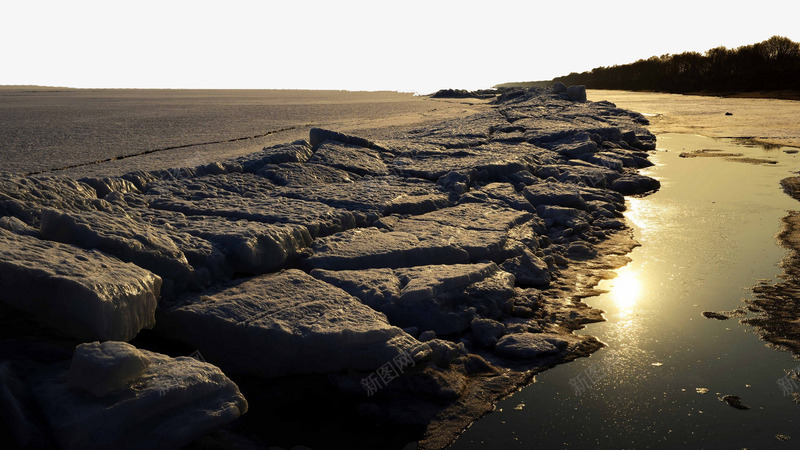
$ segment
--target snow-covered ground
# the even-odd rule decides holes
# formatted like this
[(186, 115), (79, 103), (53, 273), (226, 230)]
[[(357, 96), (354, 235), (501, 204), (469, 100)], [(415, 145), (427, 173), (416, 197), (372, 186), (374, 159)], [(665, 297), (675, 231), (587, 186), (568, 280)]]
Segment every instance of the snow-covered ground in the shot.
[(52, 90), (17, 89), (0, 87), (0, 159), (3, 163), (2, 170), (20, 173), (47, 172), (56, 169), (73, 168), (58, 173), (82, 176), (93, 174), (100, 176), (118, 175), (138, 169), (149, 170), (203, 164), (257, 151), (265, 146), (308, 137), (309, 128), (316, 126), (346, 131), (368, 128), (392, 127), (463, 115), (474, 108), (465, 102), (432, 100), (407, 93), (284, 90), (163, 90), (87, 89)]

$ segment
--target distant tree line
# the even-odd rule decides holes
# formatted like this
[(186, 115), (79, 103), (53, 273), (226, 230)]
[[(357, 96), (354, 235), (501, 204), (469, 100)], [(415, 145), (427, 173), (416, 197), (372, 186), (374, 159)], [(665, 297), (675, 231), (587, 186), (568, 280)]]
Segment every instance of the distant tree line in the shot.
[(704, 53), (690, 52), (643, 59), (630, 64), (596, 68), (588, 72), (574, 73), (553, 79), (568, 85), (584, 84), (589, 88), (603, 89), (641, 90), (680, 93), (704, 92), (716, 94), (784, 90), (800, 90), (800, 44), (780, 36), (774, 36), (766, 41), (733, 49), (722, 47), (711, 49)]
[(460, 89), (442, 89), (431, 95), (432, 98), (493, 98), (497, 93), (497, 91), (493, 89), (486, 89), (471, 91)]

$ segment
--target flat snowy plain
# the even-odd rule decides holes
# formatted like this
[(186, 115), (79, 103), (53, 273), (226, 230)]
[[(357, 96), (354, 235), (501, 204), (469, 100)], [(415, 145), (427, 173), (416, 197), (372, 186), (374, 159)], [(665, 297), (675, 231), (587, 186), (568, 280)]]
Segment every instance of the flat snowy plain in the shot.
[(348, 131), (393, 127), (457, 116), (476, 111), (475, 99), (463, 103), (457, 100), (439, 101), (413, 95), (409, 93), (281, 90), (172, 90), (80, 89), (0, 86), (0, 157), (4, 171), (23, 173), (52, 172), (77, 176), (107, 176), (139, 169), (148, 170), (197, 165), (254, 152), (266, 146), (307, 137), (312, 126)]

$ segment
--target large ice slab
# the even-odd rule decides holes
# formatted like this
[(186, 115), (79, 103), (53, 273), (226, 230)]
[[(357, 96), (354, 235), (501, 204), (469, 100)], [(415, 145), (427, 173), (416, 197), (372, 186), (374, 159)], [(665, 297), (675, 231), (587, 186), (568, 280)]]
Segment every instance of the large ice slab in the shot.
[(507, 124), (505, 118), (498, 110), (491, 110), (464, 117), (452, 119), (435, 124), (429, 124), (410, 133), (410, 137), (415, 141), (438, 145), (446, 148), (457, 149), (480, 146), (488, 143), (492, 133), (491, 130)]
[(330, 130), (318, 128), (311, 128), (309, 134), (309, 140), (312, 147), (316, 149), (322, 144), (327, 141), (341, 143), (366, 148), (379, 148), (374, 142), (364, 138)]
[(331, 207), (322, 203), (277, 196), (260, 198), (226, 197), (213, 197), (193, 201), (170, 197), (158, 196), (150, 199), (149, 205), (153, 208), (181, 212), (187, 215), (214, 216), (268, 223), (285, 223), (302, 225), (307, 228), (312, 237), (327, 235), (355, 227), (357, 223), (356, 217), (352, 212), (341, 209)]
[(437, 244), (454, 246), (467, 252), (471, 261), (496, 260), (502, 258), (502, 250), (506, 243), (510, 229), (533, 219), (534, 215), (528, 212), (513, 209), (490, 203), (465, 203), (455, 207), (442, 209), (406, 219), (385, 222), (387, 227), (393, 231), (412, 234), (429, 245)]
[(535, 213), (536, 209), (530, 203), (523, 195), (522, 192), (517, 191), (514, 186), (508, 183), (495, 182), (483, 186), (478, 189), (474, 189), (460, 198), (460, 203), (494, 203), (521, 211), (525, 211)]
[(613, 181), (610, 186), (612, 189), (625, 195), (639, 195), (656, 191), (661, 187), (660, 182), (657, 180), (643, 175), (633, 174), (629, 174)]
[(376, 228), (362, 228), (339, 233), (317, 240), (312, 248), (314, 253), (307, 261), (309, 267), (336, 270), (379, 268), (394, 268), (433, 264), (448, 264), (465, 263), (469, 261), (469, 254), (464, 250), (448, 243), (443, 239), (429, 240), (421, 239), (412, 233), (396, 231), (383, 231)]
[(405, 233), (415, 236), (423, 243), (429, 246), (437, 245), (442, 246), (446, 245), (462, 250), (467, 253), (469, 261), (476, 262), (483, 260), (494, 260), (500, 257), (508, 237), (507, 230), (470, 228), (444, 224), (439, 222), (427, 220), (412, 219), (398, 221), (390, 225), (394, 233)]
[(558, 181), (564, 183), (572, 183), (597, 188), (606, 188), (621, 176), (620, 172), (601, 166), (597, 166), (581, 160), (573, 160), (567, 165), (559, 166), (561, 170), (561, 174), (557, 177)]
[(526, 359), (539, 357), (556, 354), (565, 350), (568, 344), (564, 339), (564, 336), (550, 333), (534, 333), (525, 332), (519, 333), (507, 334), (497, 342), (496, 349), (497, 353), (508, 358), (519, 359)]
[(94, 250), (85, 250), (72, 246), (18, 235), (0, 228), (0, 299), (29, 315), (44, 326), (51, 327), (68, 336), (79, 339), (130, 340), (143, 328), (154, 326), (154, 314), (161, 287), (161, 278), (149, 271)]
[(478, 230), (499, 230), (506, 231), (533, 218), (533, 214), (488, 203), (484, 204), (466, 203), (450, 208), (446, 208), (422, 215), (413, 217), (413, 220), (433, 222), (449, 226)]
[[(243, 172), (242, 166), (236, 162), (230, 161), (219, 161), (195, 166), (174, 167), (166, 169), (156, 170), (149, 172), (151, 175), (160, 180), (176, 180), (196, 178), (211, 175), (215, 175), (239, 173)], [(136, 181), (130, 179), (128, 180), (136, 184)], [(128, 179), (125, 175), (122, 177)]]
[(393, 159), (390, 166), (394, 171), (405, 176), (419, 177), (434, 181), (451, 172), (475, 173), (476, 178), (482, 181), (505, 181), (508, 177), (517, 172), (529, 169), (537, 159), (536, 155), (545, 150), (526, 144), (521, 144), (514, 146), (498, 143), (489, 146), (473, 147), (457, 150), (441, 148), (437, 151), (421, 151), (410, 153), (402, 153)]
[(78, 181), (88, 185), (95, 189), (98, 198), (103, 198), (112, 192), (126, 193), (139, 191), (134, 183), (126, 179), (119, 177), (90, 177), (81, 179)]
[(294, 186), (290, 188), (279, 188), (275, 193), (282, 196), (323, 203), (333, 207), (373, 214), (379, 216), (396, 213), (401, 214), (423, 214), (449, 205), (449, 195), (440, 187), (432, 183), (415, 180), (408, 180), (392, 176), (383, 177), (367, 178), (350, 183), (333, 183), (304, 186)]
[(267, 165), (258, 171), (257, 174), (268, 179), (278, 186), (301, 187), (331, 183), (350, 183), (360, 178), (357, 175), (337, 168), (319, 164), (308, 164), (287, 163), (278, 165)]
[(212, 242), (226, 258), (226, 264), (230, 266), (231, 272), (255, 275), (278, 269), (304, 254), (306, 249), (311, 245), (312, 239), (306, 227), (292, 224), (271, 224), (213, 216), (187, 216), (178, 212), (159, 210), (136, 210), (131, 212), (154, 226), (177, 230)]
[(371, 175), (376, 176), (388, 174), (388, 170), (377, 151), (367, 148), (329, 140), (320, 144), (314, 154), (308, 161), (309, 164), (319, 164), (333, 167), (360, 175)]
[(225, 196), (229, 196), (256, 197), (268, 195), (275, 187), (273, 183), (263, 177), (250, 173), (231, 173), (227, 174), (213, 175), (186, 180), (179, 180), (183, 183), (194, 186), (205, 186), (206, 195)]
[(126, 214), (113, 214), (97, 211), (67, 212), (48, 209), (43, 211), (40, 230), (44, 238), (74, 245), (88, 249), (97, 249), (154, 272), (166, 280), (170, 280), (179, 292), (189, 288), (198, 288), (210, 280), (198, 279), (192, 266), (184, 254), (165, 230), (134, 219)]
[(304, 140), (300, 140), (287, 144), (281, 144), (264, 148), (262, 151), (243, 156), (233, 160), (240, 164), (245, 172), (256, 173), (266, 165), (272, 164), (293, 163), (303, 163), (307, 161), (313, 153), (310, 144)]
[[(525, 139), (529, 142), (547, 146), (582, 134), (597, 135), (600, 141), (605, 140), (625, 143), (630, 148), (652, 150), (655, 137), (640, 125), (648, 122), (639, 114), (622, 110), (607, 102), (575, 102), (568, 100), (566, 96), (561, 97), (541, 94), (532, 90), (513, 99), (499, 99), (503, 106), (499, 109), (515, 127), (524, 133)], [(518, 95), (518, 91), (508, 95)]]
[(414, 356), (425, 350), (415, 339), (388, 323), (385, 316), (363, 304), (342, 290), (298, 270), (287, 270), (278, 273), (260, 276), (211, 290), (202, 295), (185, 296), (179, 303), (166, 307), (158, 325), (160, 332), (188, 342), (199, 349), (208, 360), (217, 363), (227, 370), (271, 377), (302, 373), (326, 373), (349, 369), (372, 371), (406, 351)]
[[(247, 411), (247, 402), (236, 385), (215, 366), (187, 357), (172, 358), (161, 354), (138, 349), (125, 343), (106, 342), (101, 344), (96, 342), (79, 346), (70, 368), (60, 364), (47, 367), (29, 380), (29, 385), (58, 445), (65, 449), (121, 449), (180, 448), (220, 426), (232, 421)], [(91, 378), (75, 381), (84, 376), (97, 377), (101, 372), (114, 380), (109, 390), (84, 389)], [(97, 379), (102, 383), (109, 383), (103, 379)]]
[(552, 278), (547, 264), (539, 257), (526, 248), (518, 255), (508, 259), (500, 265), (506, 271), (514, 275), (516, 284), (521, 285), (543, 287), (548, 285)]
[(312, 270), (311, 275), (341, 288), (360, 299), (372, 308), (385, 313), (392, 323), (404, 327), (416, 327), (421, 330), (432, 330), (438, 334), (451, 334), (465, 330), (475, 316), (496, 317), (508, 308), (507, 302), (513, 295), (514, 276), (502, 271), (493, 263), (476, 264), (432, 265), (395, 269), (341, 270)]
[(0, 172), (0, 216), (15, 216), (30, 225), (38, 226), (41, 210), (45, 208), (55, 208), (65, 210), (86, 210), (101, 209), (108, 204), (98, 199), (95, 190), (87, 184), (65, 177), (53, 176), (32, 176), (28, 177), (4, 172)]
[(493, 263), (484, 263), (482, 264), (425, 266), (400, 269), (396, 271), (399, 281), (403, 286), (398, 300), (411, 302), (438, 296), (446, 292), (484, 279), (498, 272), (499, 268)]
[(560, 183), (546, 183), (536, 184), (526, 187), (523, 191), (525, 197), (533, 206), (546, 205), (552, 205), (580, 209), (588, 209), (586, 202), (582, 196), (580, 190), (577, 186)]
[(149, 183), (146, 192), (149, 198), (159, 196), (194, 200), (212, 197), (259, 197), (268, 196), (275, 186), (271, 181), (263, 177), (250, 173), (231, 173), (183, 179), (162, 180)]
[(67, 377), (67, 385), (71, 387), (82, 389), (98, 397), (103, 397), (114, 391), (127, 388), (130, 382), (140, 377), (152, 363), (145, 353), (127, 343), (119, 341), (107, 341), (102, 343), (97, 341), (79, 345), (75, 350)]
[(378, 268), (394, 268), (436, 264), (452, 264), (490, 260), (501, 262), (505, 255), (503, 251), (512, 228), (524, 225), (535, 217), (532, 213), (517, 210), (491, 203), (465, 203), (456, 207), (446, 208), (406, 219), (395, 216), (385, 218), (380, 221), (385, 230), (372, 228), (350, 230), (320, 239), (313, 246), (314, 255), (307, 260), (309, 267), (335, 270)]
[(0, 219), (0, 227), (16, 234), (33, 236), (36, 237), (41, 237), (38, 229), (27, 224), (17, 217), (11, 216), (2, 216)]

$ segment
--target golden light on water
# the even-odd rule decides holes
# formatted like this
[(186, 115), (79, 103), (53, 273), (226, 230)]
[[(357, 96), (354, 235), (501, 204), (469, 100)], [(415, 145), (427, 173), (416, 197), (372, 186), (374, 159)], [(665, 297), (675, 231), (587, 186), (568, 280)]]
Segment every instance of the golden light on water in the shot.
[(616, 278), (612, 279), (609, 293), (615, 305), (622, 311), (627, 311), (633, 309), (640, 297), (641, 293), (641, 283), (636, 273), (631, 271), (621, 271)]
[(652, 202), (647, 202), (648, 199), (632, 198), (626, 198), (627, 210), (625, 213), (626, 218), (633, 226), (641, 231), (648, 231), (653, 226), (654, 222), (658, 216), (653, 213), (657, 212), (653, 210)]

